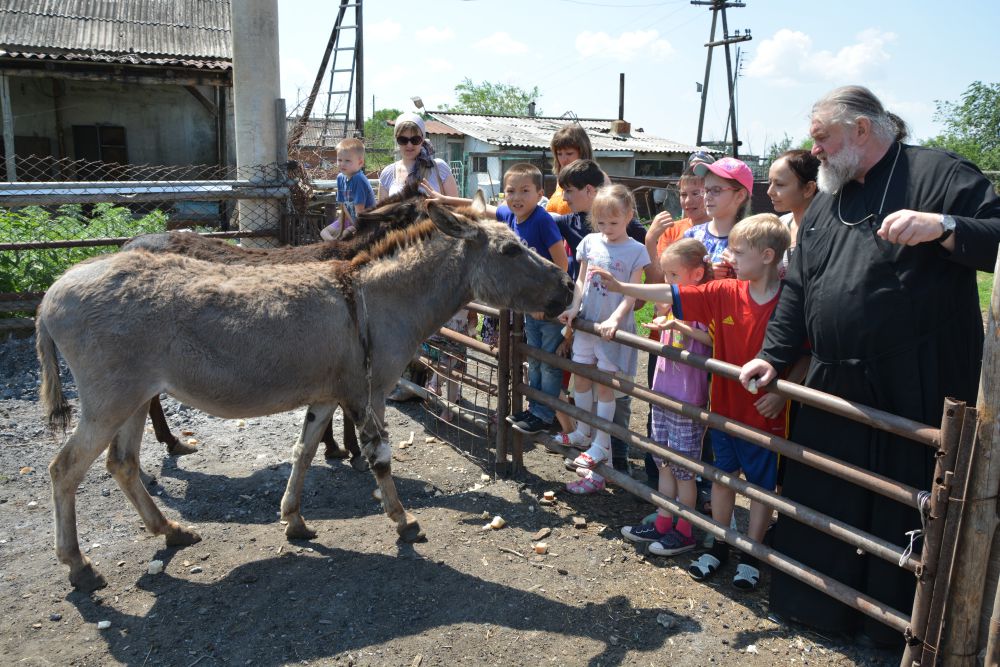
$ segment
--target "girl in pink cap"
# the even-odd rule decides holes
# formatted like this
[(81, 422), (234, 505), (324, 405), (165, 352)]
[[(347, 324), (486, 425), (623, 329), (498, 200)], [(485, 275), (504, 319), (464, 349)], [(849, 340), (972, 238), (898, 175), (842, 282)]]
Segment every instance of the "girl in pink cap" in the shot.
[(733, 226), (750, 212), (750, 201), (753, 184), (753, 175), (749, 167), (743, 162), (734, 158), (724, 157), (710, 164), (699, 162), (692, 166), (694, 173), (705, 178), (705, 208), (711, 219), (686, 231), (684, 237), (697, 239), (706, 246), (715, 279), (735, 277), (731, 266), (724, 258), (724, 253), (728, 247), (728, 235)]

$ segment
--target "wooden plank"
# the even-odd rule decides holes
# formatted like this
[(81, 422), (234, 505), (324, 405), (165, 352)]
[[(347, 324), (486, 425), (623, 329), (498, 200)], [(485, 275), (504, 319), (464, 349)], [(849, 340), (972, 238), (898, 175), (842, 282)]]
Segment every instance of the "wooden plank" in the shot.
[[(1000, 272), (995, 272), (993, 292), (988, 313), (979, 393), (977, 399), (977, 437), (974, 464), (971, 469), (950, 589), (940, 657), (945, 665), (975, 665), (980, 648), (986, 645), (988, 637), (980, 637), (980, 615), (983, 610), (984, 592), (991, 585), (986, 580), (991, 547), (1000, 522), (997, 515), (997, 492), (1000, 487), (1000, 420), (996, 417), (1000, 406), (1000, 292)], [(992, 603), (987, 602), (991, 615), (997, 615)], [(995, 271), (1000, 271), (999, 259)]]

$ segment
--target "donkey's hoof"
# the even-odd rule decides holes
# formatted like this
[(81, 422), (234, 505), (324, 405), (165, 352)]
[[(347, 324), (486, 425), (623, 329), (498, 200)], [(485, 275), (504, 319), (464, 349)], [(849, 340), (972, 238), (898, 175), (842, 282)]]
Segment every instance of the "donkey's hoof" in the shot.
[(327, 460), (337, 460), (346, 458), (349, 456), (349, 452), (345, 449), (339, 446), (335, 440), (331, 443), (327, 443), (325, 447), (324, 458)]
[(299, 517), (295, 519), (289, 519), (285, 531), (286, 538), (289, 540), (309, 540), (313, 539), (317, 536), (317, 532), (308, 528), (305, 522)]
[(198, 451), (197, 447), (191, 446), (181, 442), (175, 439), (174, 442), (168, 445), (167, 450), (168, 454), (173, 457), (178, 457), (194, 453)]
[(424, 532), (420, 527), (417, 521), (404, 524), (401, 528), (397, 529), (400, 539), (407, 543), (412, 543), (426, 541), (426, 536)]
[(108, 585), (107, 581), (93, 566), (89, 561), (85, 566), (70, 574), (70, 581), (74, 588), (83, 592), (89, 593), (103, 588)]
[(358, 454), (351, 457), (350, 462), (351, 467), (355, 470), (359, 472), (363, 472), (369, 470), (369, 465), (366, 459), (362, 455)]
[(175, 522), (171, 522), (165, 534), (167, 547), (176, 547), (189, 546), (197, 543), (201, 541), (201, 536), (190, 527), (186, 528), (182, 527)]

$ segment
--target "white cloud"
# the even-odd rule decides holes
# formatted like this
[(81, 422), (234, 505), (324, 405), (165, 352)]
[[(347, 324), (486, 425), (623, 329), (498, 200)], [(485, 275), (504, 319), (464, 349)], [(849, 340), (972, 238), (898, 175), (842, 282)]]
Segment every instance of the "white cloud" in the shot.
[(606, 33), (585, 31), (578, 34), (575, 41), (576, 50), (582, 57), (601, 56), (624, 62), (630, 61), (639, 56), (653, 61), (662, 60), (674, 53), (674, 49), (668, 41), (660, 38), (657, 30), (642, 30), (623, 33), (617, 37), (611, 37)]
[(454, 70), (454, 65), (450, 60), (442, 58), (427, 58), (425, 61), (426, 68), (433, 72), (444, 72)]
[(366, 40), (379, 41), (390, 41), (397, 38), (401, 32), (401, 24), (391, 19), (387, 19), (379, 22), (366, 23), (364, 27), (365, 35)]
[(374, 90), (377, 90), (379, 86), (386, 86), (397, 82), (412, 75), (411, 69), (400, 64), (391, 65), (393, 66), (380, 68), (375, 73), (373, 79)]
[(508, 33), (504, 31), (500, 31), (478, 41), (474, 45), (475, 48), (494, 52), (498, 55), (504, 55), (523, 54), (529, 51), (528, 45), (517, 41)]
[(420, 41), (439, 42), (447, 41), (454, 38), (454, 32), (449, 28), (440, 29), (434, 26), (430, 26), (416, 31), (416, 36)]
[(856, 36), (856, 42), (842, 47), (835, 53), (828, 50), (815, 50), (810, 36), (802, 32), (781, 28), (772, 38), (763, 40), (757, 48), (755, 57), (748, 64), (745, 71), (748, 77), (763, 79), (774, 85), (788, 86), (820, 80), (845, 82), (871, 78), (891, 57), (886, 47), (896, 40), (896, 34), (869, 28)]

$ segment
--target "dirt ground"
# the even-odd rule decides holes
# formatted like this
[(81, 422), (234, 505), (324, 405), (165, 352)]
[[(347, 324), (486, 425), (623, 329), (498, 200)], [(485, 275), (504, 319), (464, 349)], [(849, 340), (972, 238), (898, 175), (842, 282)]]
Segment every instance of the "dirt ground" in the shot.
[[(7, 665), (397, 665), (786, 665), (899, 664), (892, 655), (863, 649), (767, 620), (767, 575), (757, 593), (745, 594), (732, 587), (733, 562), (710, 585), (696, 583), (685, 573), (690, 554), (671, 559), (644, 556), (620, 538), (619, 527), (636, 521), (652, 509), (617, 488), (591, 497), (573, 497), (562, 490), (571, 474), (561, 468), (561, 459), (536, 446), (526, 453), (527, 474), (516, 480), (494, 478), (491, 467), (443, 441), (454, 429), (439, 426), (418, 403), (390, 404), (386, 418), (394, 444), (415, 436), (413, 446), (395, 449), (393, 472), (404, 503), (418, 518), (429, 540), (413, 545), (401, 544), (373, 495), (374, 477), (318, 456), (307, 477), (302, 513), (319, 536), (310, 542), (287, 542), (278, 519), (279, 502), (290, 468), (288, 459), (304, 410), (244, 421), (216, 419), (167, 399), (164, 405), (173, 428), (198, 441), (198, 453), (173, 460), (148, 432), (141, 455), (145, 483), (167, 516), (198, 529), (204, 541), (187, 548), (166, 548), (162, 539), (146, 535), (138, 516), (99, 461), (91, 469), (77, 495), (80, 543), (110, 584), (93, 596), (74, 592), (54, 554), (48, 463), (60, 446), (45, 431), (37, 398), (37, 372), (32, 339), (11, 339), (0, 345), (0, 662)], [(548, 555), (533, 554), (534, 534), (547, 530)], [(482, 530), (488, 519), (500, 514), (507, 522), (501, 530)], [(546, 489), (558, 493), (554, 506), (538, 503)], [(163, 560), (164, 572), (148, 574), (151, 560)], [(75, 398), (71, 376), (63, 374), (69, 396)], [(645, 416), (637, 411), (632, 427), (639, 431)], [(586, 518), (586, 528), (574, 528), (573, 517)]]

